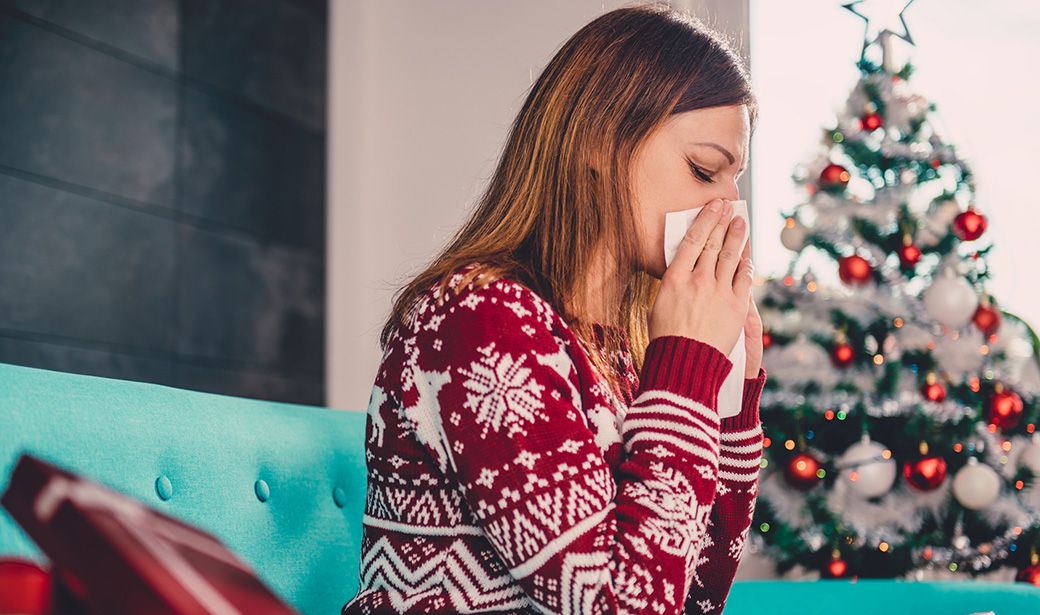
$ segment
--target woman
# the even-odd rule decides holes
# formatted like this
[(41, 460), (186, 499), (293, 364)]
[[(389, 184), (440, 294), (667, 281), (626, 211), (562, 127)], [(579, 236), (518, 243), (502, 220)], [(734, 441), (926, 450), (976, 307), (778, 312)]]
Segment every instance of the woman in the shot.
[[(751, 297), (752, 267), (742, 229), (727, 200), (739, 198), (736, 182), (746, 163), (756, 108), (746, 70), (722, 38), (689, 16), (657, 4), (620, 8), (590, 22), (565, 43), (540, 75), (512, 127), (501, 161), (473, 215), (431, 265), (400, 291), (381, 338), (383, 354), (370, 400), (366, 430), (368, 486), (361, 553), (360, 589), (342, 613), (721, 613), (740, 558), (754, 509), (763, 439), (757, 404), (763, 384), (761, 322)], [(665, 268), (662, 231), (665, 212), (709, 205), (690, 228), (670, 266)], [(738, 415), (719, 419), (718, 390), (732, 368), (744, 370), (744, 401)], [(727, 356), (744, 329), (748, 364), (734, 366)]]

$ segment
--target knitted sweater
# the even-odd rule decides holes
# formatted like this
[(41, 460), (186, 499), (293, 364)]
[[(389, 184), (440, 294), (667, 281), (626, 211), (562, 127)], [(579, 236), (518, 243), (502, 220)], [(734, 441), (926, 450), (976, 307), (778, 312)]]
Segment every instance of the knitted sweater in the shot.
[[(366, 428), (367, 485), (358, 592), (342, 609), (343, 615), (357, 613), (722, 613), (747, 538), (756, 499), (763, 437), (757, 408), (766, 373), (745, 380), (743, 407), (738, 415), (720, 420), (716, 395), (734, 364), (713, 346), (685, 336), (661, 336), (649, 342), (640, 374), (634, 369), (629, 346), (612, 359), (625, 383), (621, 398), (598, 376), (578, 338), (546, 301), (521, 283), (502, 277), (484, 287), (472, 284), (441, 296), (434, 287), (421, 296), (385, 348), (370, 398)], [(602, 343), (606, 329), (596, 324), (597, 343)]]

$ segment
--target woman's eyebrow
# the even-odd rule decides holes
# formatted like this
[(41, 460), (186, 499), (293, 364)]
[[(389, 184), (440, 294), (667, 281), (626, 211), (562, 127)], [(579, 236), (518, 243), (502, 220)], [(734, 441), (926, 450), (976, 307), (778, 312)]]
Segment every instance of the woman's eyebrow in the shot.
[(696, 145), (712, 147), (725, 155), (730, 164), (733, 164), (735, 161), (735, 156), (726, 149), (720, 145), (716, 143), (710, 142), (696, 142), (691, 145)]

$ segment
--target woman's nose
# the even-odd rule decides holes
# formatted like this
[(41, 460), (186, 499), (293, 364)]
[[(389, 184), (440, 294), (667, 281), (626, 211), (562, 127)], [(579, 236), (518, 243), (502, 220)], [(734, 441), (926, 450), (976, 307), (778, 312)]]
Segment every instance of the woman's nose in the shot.
[(740, 194), (738, 189), (734, 185), (734, 188), (732, 189), (721, 190), (714, 195), (713, 198), (720, 198), (726, 200), (733, 201), (740, 200)]
[(713, 198), (720, 198), (731, 201), (740, 200), (740, 191), (735, 178), (730, 177), (727, 181), (721, 182), (717, 185)]

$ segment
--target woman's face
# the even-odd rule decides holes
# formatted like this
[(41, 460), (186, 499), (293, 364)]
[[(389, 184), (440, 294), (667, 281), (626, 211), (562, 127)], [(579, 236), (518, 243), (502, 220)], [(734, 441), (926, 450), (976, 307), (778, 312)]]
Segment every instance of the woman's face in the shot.
[(693, 110), (670, 116), (666, 122), (648, 137), (633, 161), (632, 174), (637, 220), (641, 227), (639, 268), (660, 280), (666, 268), (663, 246), (665, 213), (703, 206), (717, 198), (740, 200), (737, 180), (746, 167), (749, 147), (750, 121), (746, 104)]

